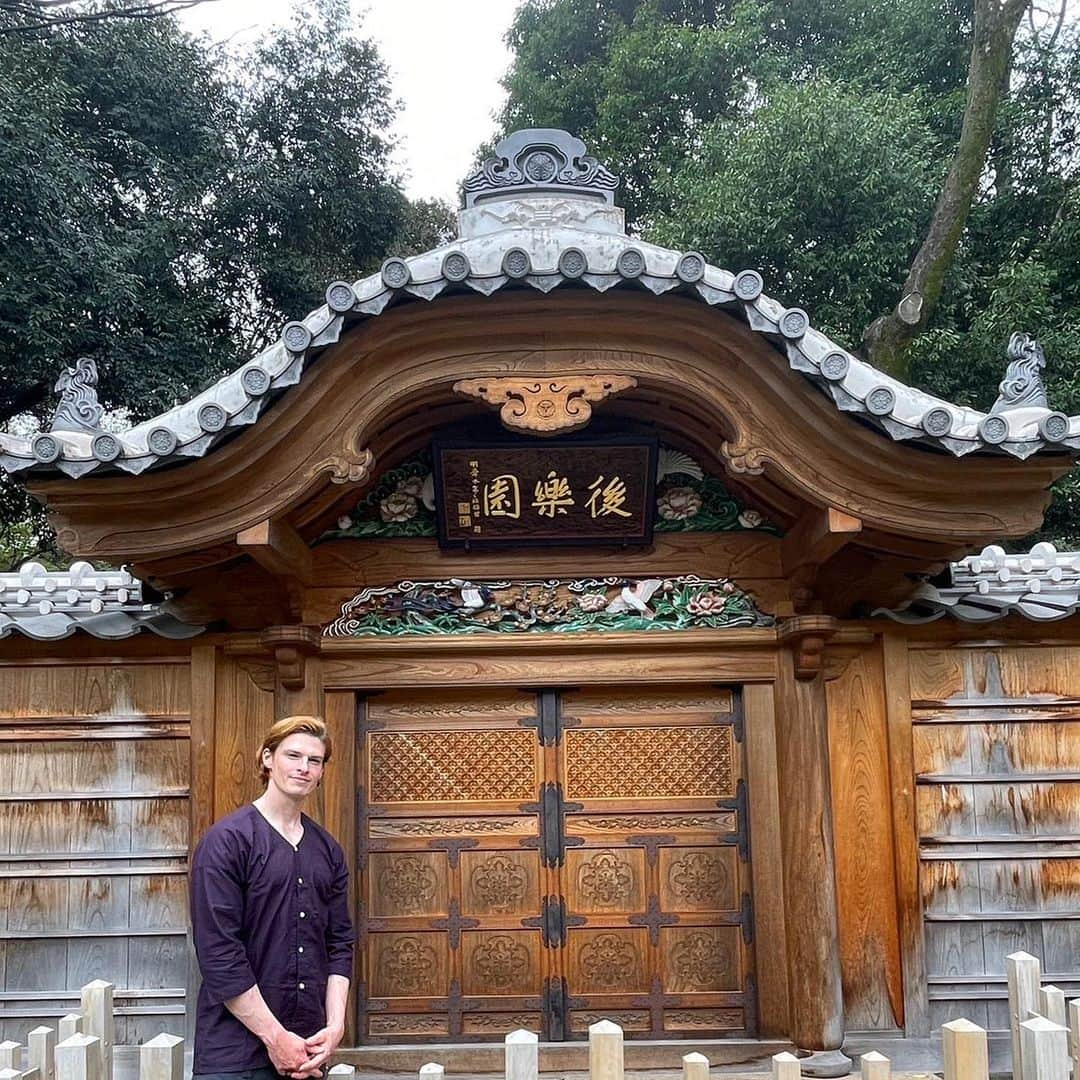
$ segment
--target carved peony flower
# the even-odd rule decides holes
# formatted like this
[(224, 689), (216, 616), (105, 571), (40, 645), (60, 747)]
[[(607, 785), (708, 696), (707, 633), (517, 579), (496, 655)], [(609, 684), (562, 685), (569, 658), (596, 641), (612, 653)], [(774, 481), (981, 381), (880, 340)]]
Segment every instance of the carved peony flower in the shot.
[(659, 515), (666, 520), (684, 521), (694, 517), (701, 511), (702, 503), (700, 495), (690, 487), (681, 486), (669, 488), (658, 497), (657, 508)]
[(386, 523), (408, 521), (416, 515), (418, 508), (417, 500), (411, 495), (401, 491), (396, 491), (380, 502), (379, 506), (381, 519)]
[(352, 527), (353, 523), (353, 519), (347, 513), (338, 518), (337, 523), (339, 530), (345, 531)]
[(709, 591), (705, 591), (690, 599), (687, 604), (687, 609), (691, 614), (705, 616), (719, 614), (723, 612), (725, 604), (725, 596)]
[(424, 485), (424, 478), (419, 476), (413, 476), (399, 482), (396, 489), (397, 493), (403, 493), (418, 499), (421, 497)]
[(585, 612), (597, 612), (602, 610), (606, 607), (608, 602), (605, 594), (601, 593), (585, 593), (579, 597), (577, 602), (580, 609)]
[(741, 512), (738, 516), (738, 522), (745, 528), (750, 529), (759, 527), (763, 522), (763, 515), (757, 511), (752, 509), (748, 509)]

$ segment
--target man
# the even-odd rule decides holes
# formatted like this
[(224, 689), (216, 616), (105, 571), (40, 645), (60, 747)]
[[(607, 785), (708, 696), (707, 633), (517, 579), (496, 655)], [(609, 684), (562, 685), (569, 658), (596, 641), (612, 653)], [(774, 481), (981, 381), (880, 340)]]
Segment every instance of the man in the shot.
[(319, 1076), (342, 1038), (353, 955), (353, 937), (347, 898), (348, 874), (342, 848), (326, 831), (301, 812), (301, 806), (320, 783), (333, 748), (323, 720), (312, 716), (291, 716), (274, 723), (259, 750), (257, 764), (266, 790), (257, 800), (212, 825), (195, 850), (191, 873), (191, 911), (195, 947), (202, 976), (197, 1008), (193, 1073), (198, 1077), (273, 1080), (280, 1074), (299, 1080)]

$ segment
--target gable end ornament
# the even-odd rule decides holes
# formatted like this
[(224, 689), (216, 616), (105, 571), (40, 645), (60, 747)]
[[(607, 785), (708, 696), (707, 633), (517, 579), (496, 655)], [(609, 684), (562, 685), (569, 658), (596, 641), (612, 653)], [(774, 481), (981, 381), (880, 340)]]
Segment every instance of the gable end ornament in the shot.
[(1042, 372), (1046, 365), (1045, 355), (1038, 342), (1025, 333), (1015, 332), (1011, 335), (1007, 350), (1009, 364), (1004, 378), (999, 386), (999, 396), (990, 411), (991, 416), (1019, 408), (1048, 408), (1048, 401), (1042, 378)]
[(104, 410), (97, 396), (98, 370), (93, 358), (83, 357), (78, 359), (73, 367), (68, 367), (58, 378), (53, 390), (61, 397), (50, 423), (49, 432), (64, 431), (97, 433), (101, 431), (100, 423)]
[(501, 377), (458, 380), (453, 386), (455, 393), (500, 407), (500, 422), (509, 430), (535, 435), (546, 436), (570, 433), (584, 428), (590, 421), (594, 406), (610, 397), (637, 386), (637, 380), (630, 376), (605, 373), (590, 373), (582, 375), (548, 375), (541, 378)]

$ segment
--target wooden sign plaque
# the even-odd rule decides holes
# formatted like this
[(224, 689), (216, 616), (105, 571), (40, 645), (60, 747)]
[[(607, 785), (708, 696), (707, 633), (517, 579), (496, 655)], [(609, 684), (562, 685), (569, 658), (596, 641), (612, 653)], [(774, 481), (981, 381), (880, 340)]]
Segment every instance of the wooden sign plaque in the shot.
[(652, 542), (657, 446), (656, 438), (627, 436), (600, 441), (572, 440), (561, 441), (537, 440), (482, 444), (442, 441), (432, 443), (439, 542), (441, 546), (610, 543), (644, 545)]

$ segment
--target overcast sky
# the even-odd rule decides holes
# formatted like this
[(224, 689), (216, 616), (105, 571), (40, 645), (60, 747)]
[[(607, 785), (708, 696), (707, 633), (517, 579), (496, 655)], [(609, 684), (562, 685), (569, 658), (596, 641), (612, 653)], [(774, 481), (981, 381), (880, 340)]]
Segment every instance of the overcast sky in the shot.
[[(354, 11), (367, 11), (363, 24), (368, 35), (378, 41), (382, 56), (391, 70), (393, 91), (403, 104), (396, 127), (401, 147), (397, 163), (407, 175), (406, 191), (411, 197), (442, 198), (457, 206), (457, 185), (470, 168), (477, 145), (493, 133), (493, 117), (504, 97), (499, 81), (510, 60), (502, 40), (516, 5), (516, 0), (366, 0), (353, 0)], [(216, 40), (231, 38), (237, 42), (258, 36), (260, 30), (289, 20), (290, 0), (212, 0), (181, 12), (177, 17), (193, 32), (207, 31)]]

